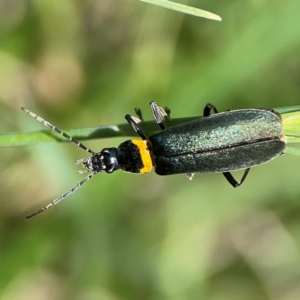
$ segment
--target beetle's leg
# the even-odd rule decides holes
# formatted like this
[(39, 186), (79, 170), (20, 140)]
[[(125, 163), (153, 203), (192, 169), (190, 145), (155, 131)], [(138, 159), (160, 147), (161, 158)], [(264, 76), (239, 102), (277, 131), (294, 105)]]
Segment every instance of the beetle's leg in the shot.
[(239, 186), (243, 183), (247, 176), (250, 170), (250, 168), (247, 168), (244, 173), (240, 181), (241, 182), (237, 182), (234, 178), (230, 172), (224, 172), (223, 174), (229, 183), (235, 188)]
[(216, 115), (218, 112), (217, 108), (213, 105), (210, 103), (208, 103), (204, 108), (203, 112), (203, 116), (206, 117), (210, 115), (211, 114), (211, 110), (213, 110)]
[(169, 118), (170, 112), (169, 108), (168, 110), (167, 108), (167, 112), (161, 107), (157, 105), (153, 100), (150, 104), (152, 112), (156, 122), (161, 129), (162, 130), (166, 130), (167, 128), (164, 123), (163, 119), (167, 120), (165, 121), (170, 121), (170, 116)]
[(136, 114), (140, 120), (140, 122), (144, 122), (143, 113), (142, 115), (142, 110), (139, 108), (135, 108), (135, 112)]
[(191, 180), (193, 179), (195, 173), (187, 173), (185, 174), (188, 179)]
[(164, 119), (169, 122), (170, 120), (171, 122), (171, 109), (167, 107), (165, 107), (164, 110), (166, 113), (167, 114), (167, 118)]
[(125, 117), (125, 118), (129, 124), (133, 129), (143, 140), (147, 140), (147, 137), (143, 131), (138, 124), (138, 122), (137, 122), (135, 117), (133, 117), (128, 114)]
[[(141, 121), (138, 123), (144, 122), (143, 114), (141, 109), (139, 108), (135, 108), (135, 113), (139, 119)], [(168, 117), (164, 117), (165, 119), (165, 121), (170, 121), (171, 119), (170, 114), (171, 116), (171, 110), (167, 107), (165, 107), (164, 110), (167, 116)]]
[(137, 124), (138, 124), (142, 123), (142, 119), (141, 121), (140, 118), (133, 116), (131, 116), (132, 120)]
[[(166, 111), (155, 103), (156, 102), (151, 102), (151, 108), (156, 121), (162, 130), (163, 130), (167, 129), (162, 119), (163, 116), (166, 120), (170, 121), (170, 116), (169, 118), (170, 113), (170, 109), (166, 108)], [(134, 130), (143, 140), (147, 140), (147, 137), (141, 128), (138, 124), (139, 123), (143, 121), (143, 118), (141, 109), (135, 107), (135, 111), (139, 118), (133, 117), (128, 114), (124, 117)]]

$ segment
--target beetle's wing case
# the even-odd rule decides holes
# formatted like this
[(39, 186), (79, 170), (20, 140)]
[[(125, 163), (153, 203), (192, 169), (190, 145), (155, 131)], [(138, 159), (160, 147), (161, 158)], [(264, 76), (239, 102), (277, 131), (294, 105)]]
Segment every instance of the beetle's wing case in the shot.
[(282, 137), (282, 122), (278, 115), (269, 110), (259, 109), (247, 109), (224, 112), (216, 114), (172, 127), (160, 133), (149, 137), (149, 142), (151, 149), (156, 172), (161, 175), (166, 175), (183, 173), (204, 172), (226, 172), (234, 170), (249, 168), (266, 162), (274, 158), (283, 153), (286, 144)]

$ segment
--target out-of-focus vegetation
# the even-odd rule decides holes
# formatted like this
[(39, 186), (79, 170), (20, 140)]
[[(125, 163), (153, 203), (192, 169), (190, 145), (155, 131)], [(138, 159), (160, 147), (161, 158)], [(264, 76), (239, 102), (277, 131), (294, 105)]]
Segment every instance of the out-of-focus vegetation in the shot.
[[(299, 156), (286, 155), (252, 170), (244, 184), (239, 189), (233, 189), (220, 174), (197, 174), (191, 182), (184, 176), (159, 177), (154, 173), (137, 176), (119, 172), (112, 175), (100, 174), (59, 205), (32, 219), (25, 221), (24, 216), (51, 201), (77, 183), (83, 177), (76, 174), (77, 169), (72, 162), (87, 155), (74, 144), (53, 144), (1, 149), (0, 172), (1, 187), (0, 232), (0, 299), (108, 299), (152, 299), (176, 300), (186, 299), (291, 300), (300, 299), (300, 213)], [(137, 1), (74, 1), (31, 1), (1, 0), (0, 6), (0, 132), (44, 129), (42, 125), (20, 110), (21, 105), (29, 108), (62, 129), (123, 123), (123, 117), (137, 106), (143, 109), (145, 119), (152, 119), (148, 103), (153, 100), (172, 109), (173, 118), (200, 115), (205, 104), (210, 101), (220, 110), (255, 107), (280, 107), (300, 104), (300, 0), (236, 1), (188, 1), (190, 5), (220, 14), (223, 22), (215, 22), (182, 14)], [(108, 146), (117, 146), (124, 138), (85, 142), (95, 151)], [(242, 172), (234, 172), (238, 179)]]

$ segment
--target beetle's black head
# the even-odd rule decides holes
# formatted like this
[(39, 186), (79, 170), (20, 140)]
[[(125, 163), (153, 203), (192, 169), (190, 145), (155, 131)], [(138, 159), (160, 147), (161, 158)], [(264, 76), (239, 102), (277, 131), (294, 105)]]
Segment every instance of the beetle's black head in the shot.
[(96, 153), (92, 156), (88, 158), (81, 161), (83, 167), (88, 171), (94, 172), (96, 175), (96, 173), (104, 171), (108, 173), (112, 173), (120, 168), (116, 157), (117, 153), (117, 149), (115, 148), (105, 148), (100, 152)]

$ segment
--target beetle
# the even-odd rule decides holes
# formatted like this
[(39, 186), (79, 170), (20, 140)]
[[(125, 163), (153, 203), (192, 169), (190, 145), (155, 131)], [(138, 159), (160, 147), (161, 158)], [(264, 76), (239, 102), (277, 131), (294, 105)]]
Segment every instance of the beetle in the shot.
[[(222, 173), (230, 184), (234, 187), (240, 186), (246, 178), (251, 167), (257, 166), (267, 162), (284, 153), (286, 142), (280, 115), (271, 109), (250, 109), (232, 110), (219, 113), (215, 106), (211, 104), (206, 105), (203, 112), (203, 117), (168, 128), (166, 126), (164, 120), (169, 118), (169, 113), (152, 101), (150, 105), (155, 120), (162, 132), (147, 137), (139, 124), (142, 120), (141, 112), (136, 110), (140, 119), (128, 114), (124, 117), (141, 139), (128, 140), (120, 144), (118, 148), (105, 148), (98, 152), (94, 152), (67, 134), (27, 109), (21, 109), (47, 127), (68, 139), (82, 149), (91, 154), (88, 158), (79, 159), (74, 163), (82, 165), (83, 169), (77, 173), (91, 173), (71, 189), (44, 207), (25, 218), (30, 218), (39, 214), (64, 199), (75, 191), (99, 172), (112, 173), (120, 169), (126, 172), (142, 174), (150, 172), (153, 166), (158, 175), (186, 174), (190, 181), (195, 173)], [(237, 170), (245, 170), (241, 179), (238, 183), (230, 172)]]

